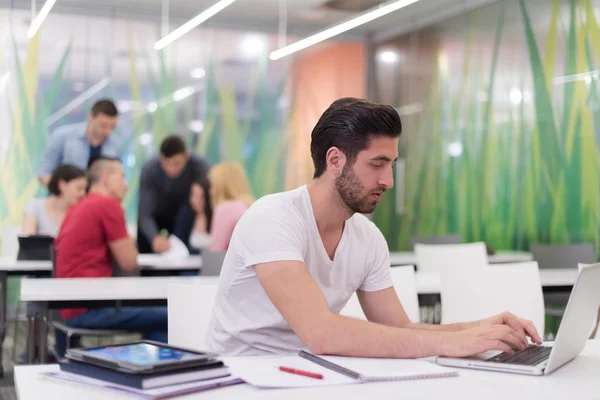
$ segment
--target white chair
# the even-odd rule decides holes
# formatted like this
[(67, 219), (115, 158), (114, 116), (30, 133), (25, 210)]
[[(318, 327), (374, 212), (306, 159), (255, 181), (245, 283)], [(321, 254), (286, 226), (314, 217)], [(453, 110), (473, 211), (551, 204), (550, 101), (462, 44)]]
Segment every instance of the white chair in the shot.
[(170, 284), (168, 288), (168, 296), (167, 300), (168, 308), (168, 343), (172, 345), (187, 348), (194, 350), (204, 350), (205, 346), (205, 338), (218, 288), (218, 284)]
[[(600, 336), (598, 336), (598, 333), (600, 325), (600, 309), (599, 307), (598, 314), (595, 321), (594, 326), (590, 335), (590, 339), (600, 338)], [(589, 264), (579, 263), (578, 266), (578, 271), (581, 271), (581, 269), (594, 264)]]
[(19, 249), (18, 237), (22, 232), (21, 226), (17, 225), (3, 225), (1, 230), (0, 243), (0, 255), (5, 256), (12, 257), (16, 257)]
[(421, 272), (439, 272), (446, 267), (462, 267), (483, 268), (488, 265), (487, 253), (485, 243), (481, 242), (474, 243), (452, 244), (437, 245), (423, 244), (416, 243), (414, 247), (418, 271)]
[[(391, 267), (391, 276), (396, 293), (406, 312), (409, 319), (413, 322), (419, 322), (420, 316), (418, 298), (415, 279), (414, 266), (395, 267)], [(342, 315), (360, 319), (366, 319), (356, 293), (354, 293), (340, 313)]]
[(499, 264), (480, 269), (462, 268), (445, 269), (441, 272), (442, 323), (448, 323), (467, 322), (486, 318), (507, 311), (526, 319), (532, 320), (536, 328), (542, 335), (544, 331), (545, 315), (543, 294), (537, 261), (523, 263)]

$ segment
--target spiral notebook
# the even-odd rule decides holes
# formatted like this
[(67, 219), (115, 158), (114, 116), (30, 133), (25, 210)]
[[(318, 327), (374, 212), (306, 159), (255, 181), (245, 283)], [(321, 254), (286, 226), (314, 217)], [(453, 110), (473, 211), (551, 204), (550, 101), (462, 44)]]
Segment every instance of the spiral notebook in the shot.
[[(402, 359), (361, 358), (333, 356), (316, 356), (305, 351), (300, 351), (298, 355), (265, 357), (223, 358), (224, 363), (230, 368), (231, 374), (256, 387), (272, 388), (324, 386), (373, 382), (414, 380), (453, 377), (458, 376), (458, 371), (451, 368), (446, 368), (427, 361)], [(322, 375), (324, 379), (317, 379), (279, 371), (280, 366), (298, 369)]]

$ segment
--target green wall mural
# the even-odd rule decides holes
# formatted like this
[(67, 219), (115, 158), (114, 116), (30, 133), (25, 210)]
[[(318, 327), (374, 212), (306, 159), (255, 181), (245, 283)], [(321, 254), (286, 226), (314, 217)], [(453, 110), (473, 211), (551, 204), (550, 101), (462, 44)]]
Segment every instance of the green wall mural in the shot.
[[(129, 191), (124, 203), (128, 220), (135, 223), (140, 170), (145, 161), (156, 153), (160, 141), (172, 132), (184, 135), (192, 151), (205, 156), (213, 163), (226, 160), (241, 162), (248, 171), (255, 196), (259, 196), (283, 189), (285, 173), (286, 135), (289, 101), (282, 101), (288, 82), (287, 63), (269, 64), (266, 51), (250, 56), (239, 52), (239, 44), (248, 32), (197, 30), (162, 51), (155, 51), (152, 44), (160, 37), (158, 25), (141, 22), (51, 14), (37, 36), (27, 40), (20, 22), (28, 13), (12, 10), (0, 10), (0, 108), (2, 135), (0, 151), (0, 225), (19, 225), (27, 202), (34, 197), (45, 195), (45, 190), (37, 182), (37, 170), (49, 136), (54, 129), (74, 123), (84, 122), (90, 107), (98, 98), (107, 97), (115, 100), (121, 112), (117, 134), (126, 138), (122, 157), (129, 182)], [(266, 43), (265, 50), (272, 37), (254, 34)], [(202, 70), (202, 78), (190, 76), (191, 72)], [(85, 27), (90, 24), (98, 28), (90, 33)], [(111, 31), (122, 33), (118, 38)], [(67, 26), (71, 29), (56, 29)]]
[(496, 249), (527, 249), (532, 242), (555, 243), (593, 242), (598, 250), (600, 206), (598, 173), (600, 129), (599, 77), (600, 55), (599, 0), (504, 0), (380, 45), (379, 50), (399, 53), (398, 62), (392, 65), (382, 57), (378, 62), (378, 100), (396, 105), (402, 115), (405, 129), (401, 143), (401, 154), (405, 161), (405, 185), (385, 197), (373, 218), (387, 237), (391, 249), (408, 248), (412, 236), (459, 232), (464, 242), (483, 240)]

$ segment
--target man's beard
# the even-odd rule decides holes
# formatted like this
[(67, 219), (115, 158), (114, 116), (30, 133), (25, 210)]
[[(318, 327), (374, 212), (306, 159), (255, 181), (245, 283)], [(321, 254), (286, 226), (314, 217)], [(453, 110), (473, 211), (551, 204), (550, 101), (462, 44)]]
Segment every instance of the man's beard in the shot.
[(335, 179), (335, 186), (340, 197), (345, 205), (354, 213), (371, 214), (375, 209), (377, 204), (376, 200), (372, 198), (371, 193), (375, 192), (379, 192), (383, 193), (386, 190), (385, 187), (380, 187), (365, 194), (365, 186), (361, 183), (351, 167), (345, 166), (340, 176)]

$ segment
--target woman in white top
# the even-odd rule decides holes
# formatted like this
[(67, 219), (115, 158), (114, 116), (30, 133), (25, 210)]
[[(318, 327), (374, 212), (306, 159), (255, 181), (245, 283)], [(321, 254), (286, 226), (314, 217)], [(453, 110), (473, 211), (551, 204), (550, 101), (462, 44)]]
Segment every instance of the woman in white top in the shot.
[(210, 231), (212, 212), (210, 205), (209, 193), (207, 191), (208, 184), (204, 184), (200, 182), (192, 184), (190, 192), (190, 206), (195, 215), (189, 241), (191, 246), (198, 249), (203, 249), (209, 247), (211, 242)]
[(87, 181), (84, 171), (76, 166), (66, 164), (58, 167), (53, 173), (48, 185), (50, 196), (43, 198), (36, 198), (30, 201), (26, 208), (23, 223), (23, 235), (45, 235), (55, 237), (58, 233), (62, 221), (68, 209), (74, 205), (85, 196)]

